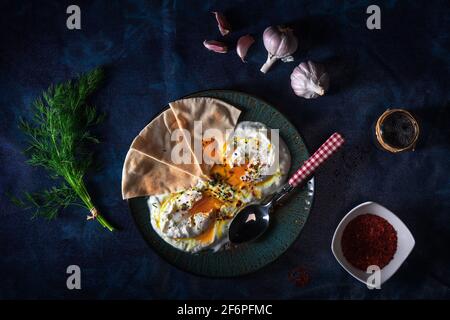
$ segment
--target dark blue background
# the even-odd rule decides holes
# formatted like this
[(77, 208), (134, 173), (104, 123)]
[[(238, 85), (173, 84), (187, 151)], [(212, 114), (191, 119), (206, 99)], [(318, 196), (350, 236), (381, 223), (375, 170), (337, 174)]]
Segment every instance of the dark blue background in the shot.
[[(0, 5), (0, 215), (0, 298), (355, 298), (450, 298), (449, 108), (449, 9), (447, 1), (377, 1), (382, 13), (382, 30), (369, 31), (366, 27), (366, 9), (373, 1), (167, 1), (75, 1), (82, 9), (82, 31), (66, 30), (66, 7), (74, 1), (2, 1)], [(299, 239), (279, 260), (254, 274), (234, 279), (207, 279), (181, 272), (158, 257), (139, 235), (120, 193), (122, 163), (131, 140), (167, 102), (196, 91), (215, 88), (240, 90), (257, 96), (274, 105), (294, 123), (310, 148), (315, 148), (334, 131), (341, 131), (347, 138), (346, 148), (317, 175), (315, 201), (308, 221)], [(84, 219), (87, 212), (75, 208), (66, 211), (56, 221), (30, 220), (30, 213), (15, 208), (3, 193), (9, 191), (15, 194), (48, 186), (49, 182), (42, 170), (28, 166), (21, 152), (25, 142), (17, 127), (18, 117), (28, 115), (30, 104), (49, 84), (71, 78), (98, 65), (106, 65), (107, 80), (94, 99), (95, 105), (108, 113), (108, 119), (98, 128), (103, 142), (98, 151), (104, 169), (88, 178), (88, 183), (102, 212), (124, 230), (113, 234)], [(343, 215), (356, 205), (369, 200), (378, 202), (395, 212), (409, 227), (416, 239), (416, 247), (399, 272), (378, 291), (369, 291), (343, 270), (331, 255), (330, 244), (333, 232)], [(393, 155), (380, 151), (373, 145), (370, 126), (387, 107), (402, 107), (411, 110), (421, 119), (422, 132), (416, 152)], [(288, 22), (301, 40), (295, 63), (275, 65), (266, 76), (258, 71), (266, 57), (261, 38), (264, 27)], [(295, 96), (290, 87), (289, 75), (296, 64), (307, 59), (324, 63), (331, 76), (331, 88), (327, 95), (315, 100), (306, 100)], [(220, 39), (212, 10), (225, 11), (235, 31), (225, 40), (232, 46), (240, 35), (252, 33), (258, 41), (250, 50), (247, 64), (243, 64), (233, 50), (224, 55), (209, 52), (201, 46), (204, 39)], [(82, 267), (82, 290), (67, 291), (65, 269), (71, 263)], [(310, 272), (310, 283), (303, 289), (288, 280), (288, 273), (300, 265)]]

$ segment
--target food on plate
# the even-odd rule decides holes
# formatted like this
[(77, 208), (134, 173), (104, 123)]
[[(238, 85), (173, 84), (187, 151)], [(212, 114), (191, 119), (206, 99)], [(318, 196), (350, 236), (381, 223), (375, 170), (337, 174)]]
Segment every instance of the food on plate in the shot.
[(148, 201), (151, 214), (151, 224), (155, 231), (168, 243), (181, 250), (194, 253), (207, 248), (217, 250), (224, 246), (228, 241), (228, 228), (232, 219), (239, 209), (250, 203), (260, 203), (269, 195), (277, 191), (284, 181), (290, 166), (290, 154), (284, 142), (279, 137), (276, 147), (265, 134), (269, 129), (262, 123), (245, 121), (238, 124), (236, 128), (227, 140), (220, 154), (223, 161), (212, 166), (209, 172), (210, 179), (201, 181), (196, 187), (177, 193), (150, 196)]
[[(240, 114), (240, 110), (220, 100), (211, 98), (187, 98), (171, 103), (171, 108), (163, 112), (144, 128), (133, 141), (125, 159), (122, 176), (122, 195), (124, 200), (134, 197), (177, 192), (196, 186), (199, 179), (209, 179), (202, 171), (202, 166), (195, 156), (193, 147), (199, 143), (200, 155), (203, 150), (202, 141), (195, 140), (193, 146), (190, 145), (195, 133), (194, 122), (200, 121), (203, 132), (207, 133), (211, 129), (216, 136), (210, 137), (209, 141), (204, 141), (204, 149), (211, 150), (211, 142), (214, 137), (214, 146), (220, 148), (218, 136), (225, 136), (226, 131), (234, 129)], [(181, 159), (173, 157), (172, 150), (183, 150)], [(185, 129), (185, 132), (177, 129)], [(201, 160), (201, 155), (197, 158)]]
[(179, 129), (176, 117), (171, 110), (166, 110), (158, 116), (140, 132), (131, 145), (131, 149), (137, 150), (142, 154), (176, 168), (188, 174), (199, 176), (201, 175), (201, 169), (198, 163), (189, 160), (187, 163), (179, 163), (173, 158), (172, 151), (178, 146), (179, 150), (183, 148), (187, 149), (189, 144), (182, 135), (178, 135), (175, 131)]
[(136, 149), (130, 148), (127, 154), (122, 173), (122, 195), (123, 199), (128, 199), (136, 197), (154, 194), (163, 194), (172, 193), (191, 188), (197, 185), (199, 177), (187, 173), (154, 159)]
[[(228, 243), (228, 228), (232, 219), (239, 209), (250, 203), (261, 203), (264, 199), (278, 190), (285, 180), (290, 166), (290, 152), (278, 134), (278, 130), (270, 130), (263, 123), (247, 121), (237, 123), (240, 114), (240, 110), (220, 100), (212, 98), (188, 98), (169, 103), (170, 108), (145, 127), (133, 142), (125, 161), (122, 182), (122, 191), (124, 199), (140, 196), (148, 196), (151, 226), (164, 241), (181, 250), (192, 253), (205, 249), (218, 250)], [(172, 150), (180, 145), (188, 150), (190, 162), (181, 164), (173, 158)], [(169, 138), (174, 132), (179, 133), (177, 139)]]
[[(229, 184), (241, 187), (246, 185), (253, 185), (254, 192), (261, 193), (260, 197), (264, 197), (275, 192), (285, 180), (280, 178), (287, 173), (290, 167), (290, 153), (284, 141), (278, 136), (274, 136), (279, 131), (270, 131), (264, 124), (257, 122), (245, 121), (238, 124), (235, 130), (231, 136), (229, 142), (226, 146), (226, 154), (225, 167), (232, 168), (234, 175), (228, 179)], [(220, 166), (215, 165), (213, 172)], [(240, 172), (242, 175), (238, 177), (236, 172)]]
[(170, 108), (174, 114), (180, 128), (181, 128), (186, 141), (192, 141), (189, 145), (196, 161), (201, 167), (203, 173), (207, 175), (212, 165), (218, 161), (219, 152), (227, 139), (227, 132), (231, 132), (236, 126), (241, 111), (238, 109), (220, 100), (211, 98), (191, 98), (178, 100), (169, 104)]

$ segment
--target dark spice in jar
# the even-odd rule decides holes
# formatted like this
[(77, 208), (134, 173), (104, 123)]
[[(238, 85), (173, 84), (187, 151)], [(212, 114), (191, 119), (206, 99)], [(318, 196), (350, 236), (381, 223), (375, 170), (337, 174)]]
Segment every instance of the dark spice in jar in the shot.
[(396, 153), (410, 150), (414, 150), (417, 141), (419, 137), (420, 128), (417, 120), (409, 111), (402, 109), (388, 109), (376, 120), (374, 131), (377, 145), (384, 150), (392, 153)]
[(387, 265), (392, 259), (397, 249), (397, 234), (394, 228), (385, 219), (370, 213), (358, 216), (349, 222), (343, 233), (341, 242), (343, 254), (347, 260), (355, 267), (366, 272), (368, 266), (375, 265), (381, 269)]

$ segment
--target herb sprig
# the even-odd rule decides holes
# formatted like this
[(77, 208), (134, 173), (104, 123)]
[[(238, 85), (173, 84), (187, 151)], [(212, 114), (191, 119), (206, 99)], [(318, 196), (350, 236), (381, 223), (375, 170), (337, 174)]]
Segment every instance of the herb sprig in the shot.
[(34, 216), (40, 216), (50, 219), (55, 218), (61, 210), (71, 205), (78, 205), (86, 208), (91, 214), (87, 219), (95, 219), (104, 227), (111, 231), (115, 230), (96, 209), (84, 183), (84, 178), (93, 161), (93, 153), (88, 151), (89, 144), (100, 142), (97, 138), (91, 134), (90, 129), (101, 121), (103, 116), (97, 112), (96, 108), (87, 104), (87, 99), (99, 86), (103, 78), (103, 71), (97, 68), (79, 77), (77, 81), (70, 81), (52, 86), (39, 98), (32, 105), (32, 118), (28, 121), (21, 118), (19, 126), (21, 130), (27, 137), (28, 146), (24, 151), (28, 158), (27, 163), (45, 168), (52, 179), (60, 180), (59, 185), (46, 190), (34, 193), (26, 192), (22, 199), (13, 196), (13, 202), (24, 208), (35, 208)]

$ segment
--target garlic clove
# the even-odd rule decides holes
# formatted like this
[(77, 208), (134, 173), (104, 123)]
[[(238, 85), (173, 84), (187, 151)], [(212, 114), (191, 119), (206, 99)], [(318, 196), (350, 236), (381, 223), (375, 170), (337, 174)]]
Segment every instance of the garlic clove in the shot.
[(299, 66), (295, 67), (291, 75), (291, 86), (295, 94), (308, 99), (312, 98), (316, 98), (325, 94), (329, 86), (329, 76), (321, 65), (309, 61), (307, 62), (302, 62)]
[(246, 56), (249, 48), (252, 46), (255, 41), (255, 39), (250, 35), (246, 35), (240, 37), (237, 42), (237, 46), (236, 50), (238, 55), (244, 63), (246, 62), (245, 59)]
[(231, 32), (231, 26), (223, 14), (219, 12), (211, 12), (215, 15), (216, 21), (217, 21), (219, 30), (222, 36), (225, 36)]
[(217, 53), (227, 53), (228, 49), (227, 45), (225, 43), (213, 40), (205, 40), (203, 43), (203, 44), (208, 50), (213, 51)]

